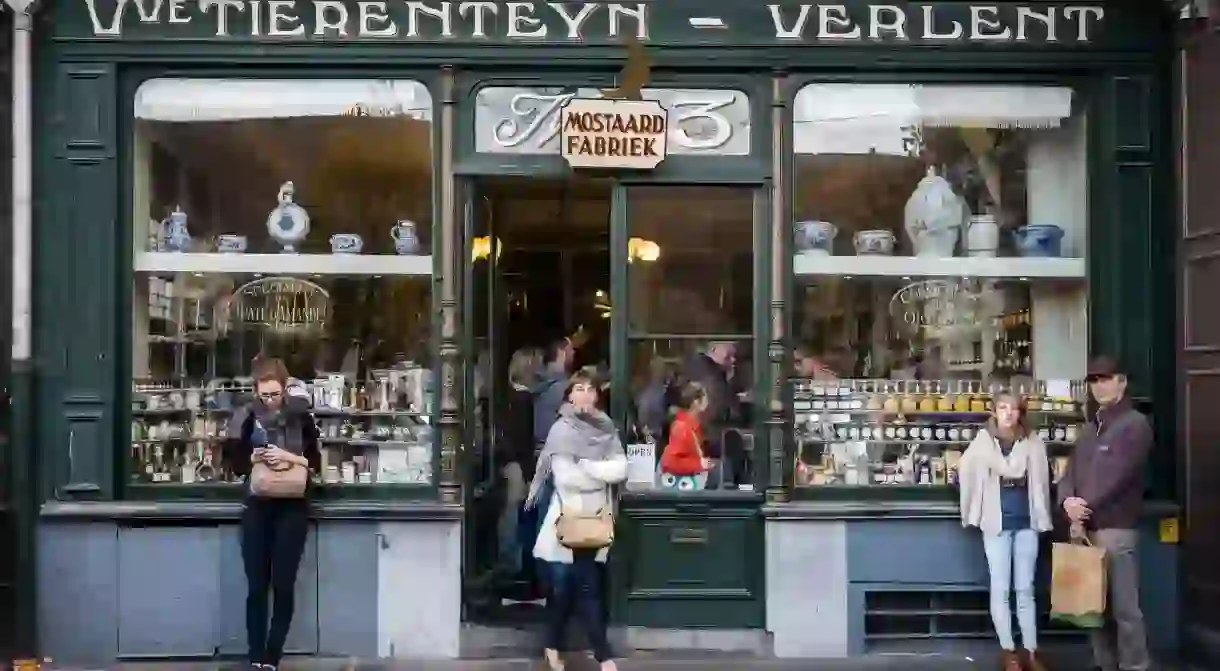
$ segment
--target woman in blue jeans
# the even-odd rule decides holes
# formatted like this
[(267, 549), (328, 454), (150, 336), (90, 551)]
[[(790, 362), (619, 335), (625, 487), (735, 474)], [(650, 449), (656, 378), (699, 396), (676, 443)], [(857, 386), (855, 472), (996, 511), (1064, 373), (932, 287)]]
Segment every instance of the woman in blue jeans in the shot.
[[(995, 396), (993, 416), (970, 444), (958, 465), (962, 524), (981, 529), (990, 577), (990, 611), (1002, 649), (1002, 671), (1046, 671), (1037, 654), (1037, 634), (1034, 580), (1039, 548), (1039, 534), (1052, 528), (1049, 498), (1049, 467), (1045, 445), (1026, 425), (1022, 400), (1010, 393), (1000, 393)], [(1017, 612), (1023, 650), (1018, 654), (1012, 631), (1010, 594), (1016, 593)]]
[(560, 408), (559, 417), (549, 431), (526, 502), (526, 508), (538, 508), (543, 518), (533, 550), (534, 557), (546, 563), (548, 584), (546, 637), (544, 655), (549, 671), (564, 671), (562, 655), (569, 620), (581, 620), (600, 671), (617, 671), (607, 637), (602, 569), (611, 547), (571, 549), (561, 543), (557, 527), (560, 514), (580, 516), (612, 511), (614, 505), (612, 485), (625, 481), (627, 461), (622, 442), (612, 420), (597, 407), (600, 388), (597, 378), (580, 371), (569, 380), (565, 404)]

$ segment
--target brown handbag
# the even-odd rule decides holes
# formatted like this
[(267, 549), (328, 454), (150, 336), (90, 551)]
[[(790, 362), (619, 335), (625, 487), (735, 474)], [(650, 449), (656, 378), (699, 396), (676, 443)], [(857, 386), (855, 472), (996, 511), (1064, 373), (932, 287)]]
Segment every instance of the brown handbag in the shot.
[(273, 467), (261, 461), (253, 464), (249, 481), (251, 493), (256, 496), (268, 498), (303, 498), (308, 482), (308, 469), (302, 465), (284, 461)]
[(606, 505), (591, 513), (571, 513), (566, 510), (557, 486), (555, 490), (560, 506), (560, 512), (556, 522), (556, 533), (559, 543), (565, 547), (574, 550), (597, 550), (608, 547), (614, 543), (614, 517), (611, 508), (610, 494), (608, 492)]

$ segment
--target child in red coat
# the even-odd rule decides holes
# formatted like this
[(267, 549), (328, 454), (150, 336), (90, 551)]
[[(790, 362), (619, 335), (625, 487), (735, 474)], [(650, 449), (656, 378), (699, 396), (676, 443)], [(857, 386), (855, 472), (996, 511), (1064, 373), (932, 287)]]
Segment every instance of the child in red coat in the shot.
[(704, 456), (703, 445), (702, 416), (708, 406), (707, 391), (699, 383), (689, 382), (682, 387), (678, 402), (678, 410), (670, 428), (668, 443), (664, 449), (660, 463), (663, 484), (680, 489), (702, 489), (707, 479), (707, 473), (712, 467), (712, 461)]

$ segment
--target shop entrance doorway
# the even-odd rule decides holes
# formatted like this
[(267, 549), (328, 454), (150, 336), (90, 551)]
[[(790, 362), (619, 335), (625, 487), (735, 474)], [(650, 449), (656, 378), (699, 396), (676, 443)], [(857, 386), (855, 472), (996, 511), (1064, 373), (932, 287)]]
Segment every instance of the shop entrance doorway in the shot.
[(611, 182), (578, 176), (561, 179), (492, 178), (470, 183), (465, 202), (467, 247), (470, 251), (462, 296), (468, 330), (467, 350), (477, 359), (467, 369), (467, 408), (475, 408), (467, 467), (467, 503), (464, 602), (466, 621), (515, 628), (539, 623), (545, 603), (534, 571), (530, 548), (534, 524), (516, 513), (534, 469), (538, 446), (533, 438), (532, 403), (539, 381), (533, 370), (552, 358), (557, 349), (569, 349), (575, 357), (568, 370), (592, 365), (609, 380), (611, 331), (611, 262), (610, 258)]

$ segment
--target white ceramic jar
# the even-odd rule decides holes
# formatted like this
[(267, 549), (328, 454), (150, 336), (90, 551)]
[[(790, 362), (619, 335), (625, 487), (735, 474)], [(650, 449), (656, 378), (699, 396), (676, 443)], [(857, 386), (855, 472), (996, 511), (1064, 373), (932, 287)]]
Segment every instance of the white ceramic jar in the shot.
[(970, 216), (966, 234), (966, 248), (968, 256), (977, 257), (995, 257), (999, 239), (999, 230), (998, 223), (994, 214), (980, 214)]

